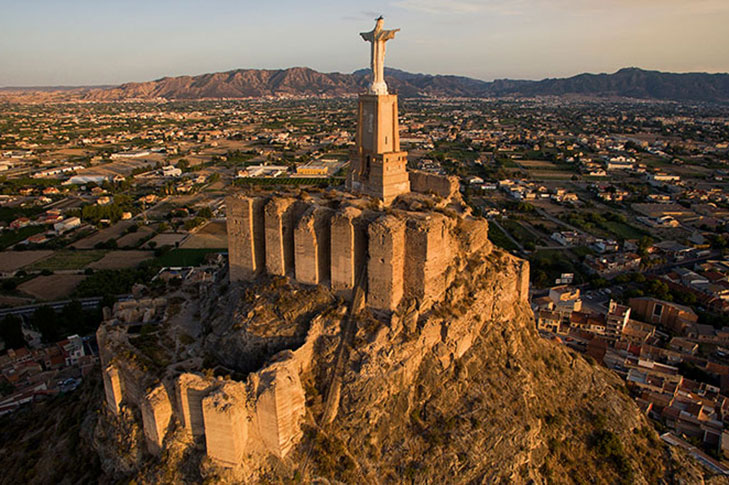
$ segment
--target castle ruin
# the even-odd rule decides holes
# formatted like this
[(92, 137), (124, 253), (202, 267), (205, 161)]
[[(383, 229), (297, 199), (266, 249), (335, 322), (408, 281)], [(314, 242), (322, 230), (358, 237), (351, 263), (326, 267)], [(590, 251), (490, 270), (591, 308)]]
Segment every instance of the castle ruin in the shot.
[[(194, 355), (179, 356), (178, 344), (172, 363), (151, 365), (138, 350), (150, 346), (134, 329), (144, 322), (170, 321), (173, 305), (163, 298), (118, 303), (98, 332), (107, 410), (121, 424), (133, 409), (140, 414), (147, 451), (159, 455), (178, 429), (218, 466), (239, 468), (256, 456), (285, 457), (303, 436), (302, 425), (307, 413), (307, 395), (302, 380), (317, 359), (316, 345), (331, 329), (326, 322), (340, 324), (338, 349), (330, 373), (322, 426), (335, 418), (341, 390), (341, 376), (359, 311), (384, 323), (391, 333), (411, 332), (417, 343), (403, 348), (392, 372), (393, 385), (408, 385), (425, 353), (433, 350), (444, 365), (460, 357), (469, 347), (482, 327), (452, 323), (445, 314), (428, 311), (441, 303), (473, 299), (463, 275), (468, 270), (474, 278), (486, 277), (475, 269), (488, 257), (503, 271), (487, 291), (502, 293), (494, 302), (483, 302), (479, 323), (496, 314), (509, 315), (528, 298), (528, 263), (492, 251), (486, 220), (473, 216), (461, 200), (457, 178), (407, 170), (407, 153), (400, 150), (397, 96), (388, 93), (383, 77), (384, 43), (397, 32), (383, 30), (381, 17), (374, 30), (361, 35), (372, 44), (373, 81), (368, 92), (359, 97), (357, 138), (345, 189), (309, 193), (248, 191), (226, 197), (229, 250), (228, 277), (232, 288), (251, 288), (261, 280), (285, 281), (311, 293), (315, 287), (330, 295), (335, 312), (307, 317), (307, 330), (296, 344), (267, 357), (263, 366), (239, 379), (202, 372), (203, 359)], [(204, 320), (219, 318), (215, 297), (209, 297), (205, 309), (195, 309), (201, 328), (211, 326)], [(293, 337), (261, 339), (267, 325), (260, 325), (246, 334), (255, 336), (261, 348), (271, 349), (271, 342), (294, 342)], [(234, 317), (240, 320), (264, 319), (265, 307)], [(218, 339), (243, 339), (230, 330)], [(371, 336), (373, 345), (383, 341), (382, 330)], [(227, 327), (243, 334), (241, 322)], [(246, 292), (255, 303), (258, 290)], [(245, 341), (244, 349), (254, 348)]]

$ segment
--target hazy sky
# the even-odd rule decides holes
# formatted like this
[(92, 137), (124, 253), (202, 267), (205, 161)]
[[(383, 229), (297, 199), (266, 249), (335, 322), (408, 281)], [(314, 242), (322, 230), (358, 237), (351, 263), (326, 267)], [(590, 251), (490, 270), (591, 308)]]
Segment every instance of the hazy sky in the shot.
[(388, 45), (386, 65), (410, 71), (465, 75), (487, 80), (506, 77), (536, 79), (567, 76), (583, 72), (610, 72), (629, 66), (679, 72), (692, 71), (729, 72), (729, 0), (393, 0), (387, 1), (319, 0), (310, 2), (287, 0), (0, 0), (0, 86), (112, 84), (186, 74), (196, 74), (242, 68), (281, 68), (304, 65), (325, 72), (349, 72), (368, 65), (369, 50), (357, 33), (372, 28), (375, 15), (384, 14), (387, 27), (403, 29)]

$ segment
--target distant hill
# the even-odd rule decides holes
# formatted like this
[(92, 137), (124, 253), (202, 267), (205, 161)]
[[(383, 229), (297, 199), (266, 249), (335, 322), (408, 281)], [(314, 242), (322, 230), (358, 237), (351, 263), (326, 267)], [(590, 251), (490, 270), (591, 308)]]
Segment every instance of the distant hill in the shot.
[(729, 101), (729, 74), (686, 73), (680, 74), (644, 70), (637, 68), (624, 68), (613, 74), (582, 74), (564, 79), (546, 79), (538, 82), (498, 80), (491, 84), (490, 91), (494, 96), (509, 95), (533, 96), (538, 95), (562, 95), (571, 94), (593, 96), (616, 96), (630, 98), (683, 101)]
[[(680, 74), (644, 70), (637, 68), (624, 68), (612, 74), (582, 74), (568, 78), (531, 81), (503, 79), (489, 82), (461, 76), (416, 74), (394, 69), (386, 69), (386, 76), (390, 89), (403, 97), (508, 97), (558, 96), (613, 97), (675, 101), (729, 102), (729, 74), (686, 73)], [(146, 100), (156, 99), (179, 100), (310, 96), (335, 97), (351, 95), (365, 91), (368, 81), (368, 69), (362, 69), (350, 74), (336, 73), (323, 73), (303, 67), (274, 70), (244, 69), (193, 76), (168, 77), (148, 82), (132, 82), (113, 87), (53, 88), (7, 88), (0, 90), (0, 99), (14, 101), (53, 100), (119, 101), (135, 99)]]

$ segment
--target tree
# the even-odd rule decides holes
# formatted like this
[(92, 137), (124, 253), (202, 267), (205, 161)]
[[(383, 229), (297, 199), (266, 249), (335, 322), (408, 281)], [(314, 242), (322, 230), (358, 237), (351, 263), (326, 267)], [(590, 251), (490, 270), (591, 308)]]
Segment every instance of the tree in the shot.
[(15, 349), (23, 347), (26, 343), (22, 331), (22, 321), (17, 315), (7, 314), (0, 324), (0, 336), (3, 340), (7, 349)]
[(56, 342), (60, 337), (57, 322), (57, 316), (55, 311), (51, 307), (44, 305), (45, 306), (38, 307), (33, 314), (30, 321), (31, 326), (38, 330), (42, 335), (43, 340), (46, 342)]
[(213, 214), (211, 209), (208, 207), (202, 207), (198, 212), (198, 217), (200, 217), (208, 219), (212, 218)]

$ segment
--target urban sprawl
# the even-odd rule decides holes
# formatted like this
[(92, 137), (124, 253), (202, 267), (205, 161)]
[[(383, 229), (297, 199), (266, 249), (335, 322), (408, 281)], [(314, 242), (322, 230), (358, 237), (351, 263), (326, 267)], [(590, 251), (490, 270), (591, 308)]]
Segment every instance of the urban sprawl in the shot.
[[(529, 260), (531, 271), (530, 299), (540, 334), (609, 368), (625, 380), (626, 389), (656, 425), (667, 443), (685, 447), (707, 466), (726, 471), (721, 461), (729, 456), (729, 252), (729, 109), (721, 106), (617, 101), (406, 99), (400, 102), (400, 141), (411, 169), (458, 176), (463, 197), (476, 213), (489, 219), (491, 242)], [(285, 185), (313, 194), (343, 184), (354, 144), (356, 102), (351, 99), (272, 99), (266, 100), (0, 106), (0, 369), (0, 415), (60, 393), (72, 392), (98, 359), (93, 334), (103, 317), (102, 308), (132, 298), (142, 285), (159, 289), (179, 287), (184, 279), (204, 278), (223, 265), (227, 247), (223, 197), (237, 187), (256, 187), (273, 191)]]

